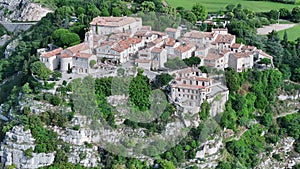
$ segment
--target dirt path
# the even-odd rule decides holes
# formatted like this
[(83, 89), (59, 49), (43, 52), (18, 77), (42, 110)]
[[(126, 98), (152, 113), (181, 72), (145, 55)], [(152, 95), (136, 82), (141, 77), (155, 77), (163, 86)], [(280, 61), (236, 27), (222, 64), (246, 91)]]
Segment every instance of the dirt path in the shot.
[(279, 31), (282, 30), (288, 29), (293, 27), (297, 24), (270, 24), (272, 25), (265, 26), (261, 28), (258, 28), (257, 30), (257, 34), (261, 35), (265, 35), (269, 33), (273, 30)]

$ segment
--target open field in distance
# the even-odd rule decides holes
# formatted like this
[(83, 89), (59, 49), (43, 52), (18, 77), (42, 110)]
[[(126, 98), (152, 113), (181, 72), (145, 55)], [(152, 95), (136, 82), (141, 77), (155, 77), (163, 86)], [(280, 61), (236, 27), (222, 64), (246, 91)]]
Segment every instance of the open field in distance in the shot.
[(203, 5), (207, 7), (208, 12), (216, 12), (221, 10), (225, 10), (225, 7), (229, 4), (242, 4), (242, 7), (250, 9), (254, 11), (259, 12), (268, 11), (272, 9), (277, 9), (284, 8), (291, 9), (296, 6), (300, 6), (298, 1), (297, 0), (297, 4), (293, 5), (294, 4), (286, 4), (273, 2), (265, 1), (259, 1), (239, 0), (166, 0), (167, 3), (171, 6), (177, 8), (175, 7), (181, 6), (187, 9), (191, 9), (194, 4), (198, 2)]
[[(294, 41), (298, 38), (300, 37), (300, 24), (295, 25), (294, 27), (287, 29), (286, 29), (289, 42), (290, 41)], [(278, 32), (281, 39), (283, 39), (284, 31), (286, 30), (282, 30)]]

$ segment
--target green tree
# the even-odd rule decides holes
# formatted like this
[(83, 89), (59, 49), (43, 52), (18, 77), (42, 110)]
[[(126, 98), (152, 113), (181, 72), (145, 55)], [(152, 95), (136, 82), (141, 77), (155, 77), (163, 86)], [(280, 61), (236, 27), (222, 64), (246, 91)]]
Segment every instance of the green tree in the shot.
[(26, 82), (22, 87), (22, 92), (26, 94), (28, 94), (32, 92), (32, 89), (30, 87), (28, 82)]
[(62, 73), (60, 71), (56, 70), (54, 70), (52, 74), (53, 79), (56, 80), (57, 80), (62, 77)]
[(283, 47), (287, 48), (288, 46), (288, 37), (287, 32), (285, 29), (282, 43)]
[(197, 20), (197, 19), (196, 15), (192, 12), (186, 12), (184, 16), (185, 19), (193, 24), (195, 24)]
[(151, 90), (149, 82), (149, 79), (145, 76), (143, 74), (143, 70), (139, 69), (136, 77), (134, 77), (130, 83), (129, 88), (129, 93), (130, 99), (129, 99), (132, 105), (135, 105), (139, 110), (144, 111), (150, 108), (150, 96)]
[(108, 9), (104, 7), (103, 9), (102, 7), (101, 14), (103, 16), (110, 16)]
[(49, 78), (51, 72), (45, 65), (45, 64), (39, 61), (37, 61), (35, 62), (30, 65), (30, 69), (32, 73), (32, 74), (37, 75), (38, 78), (44, 80), (50, 79)]
[(113, 8), (112, 11), (112, 15), (116, 17), (118, 17), (122, 15), (121, 12), (122, 11), (118, 8)]
[(207, 9), (206, 11), (206, 7), (205, 7), (199, 3), (195, 3), (197, 4), (193, 5), (191, 12), (193, 12), (197, 18), (197, 20), (202, 20), (202, 21), (206, 19), (208, 14)]
[(300, 7), (295, 7), (292, 9), (291, 16), (292, 14), (292, 18), (295, 22), (299, 22), (300, 20)]
[(144, 1), (143, 3), (142, 1), (141, 7), (143, 12), (146, 12), (155, 11), (155, 4), (153, 2), (149, 1)]
[(209, 117), (210, 113), (210, 104), (206, 101), (208, 100), (204, 100), (202, 104), (201, 105), (201, 109), (199, 113), (200, 119), (204, 121)]
[(53, 39), (56, 45), (64, 47), (67, 47), (75, 45), (80, 43), (81, 39), (80, 38), (76, 33), (72, 33), (65, 29), (61, 28), (62, 29), (59, 29), (55, 31), (54, 32), (52, 36)]
[(159, 164), (161, 169), (176, 169), (176, 168), (172, 162), (167, 160), (159, 160), (158, 163)]
[(168, 84), (173, 78), (170, 74), (166, 73), (163, 73), (158, 75), (157, 74), (156, 79), (158, 81), (156, 81), (159, 86), (164, 86)]
[(188, 66), (191, 67), (192, 66), (196, 66), (200, 64), (201, 60), (199, 57), (191, 56), (193, 57), (183, 59), (184, 63)]

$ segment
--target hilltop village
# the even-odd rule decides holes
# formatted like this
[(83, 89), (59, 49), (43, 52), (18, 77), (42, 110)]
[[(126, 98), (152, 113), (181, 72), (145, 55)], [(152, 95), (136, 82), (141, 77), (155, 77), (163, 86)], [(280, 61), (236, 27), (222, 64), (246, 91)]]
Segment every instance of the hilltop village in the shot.
[[(31, 42), (33, 35), (23, 35), (29, 42), (24, 44), (20, 43), (18, 50), (24, 51), (29, 44), (33, 44), (29, 51), (35, 55), (20, 54), (28, 57), (21, 72), (16, 73), (15, 79), (22, 81), (19, 88), (14, 87), (7, 103), (0, 105), (0, 110), (7, 113), (0, 114), (0, 118), (8, 123), (2, 128), (3, 140), (0, 146), (1, 165), (8, 168), (110, 168), (144, 168), (148, 169), (203, 168), (290, 168), (300, 161), (299, 152), (299, 93), (290, 81), (285, 79), (281, 69), (278, 65), (278, 55), (257, 43), (249, 43), (247, 39), (233, 31), (231, 27), (220, 28), (216, 25), (207, 32), (203, 27), (187, 25), (183, 22), (172, 24), (167, 23), (163, 26), (146, 26), (147, 20), (143, 15), (133, 14), (142, 18), (120, 15), (111, 16), (99, 14), (91, 15), (78, 27), (79, 22), (83, 22), (81, 17), (72, 13), (70, 20), (61, 18), (61, 25), (50, 31), (49, 36), (41, 38), (41, 43)], [(67, 34), (75, 35), (74, 41), (66, 43), (56, 37), (58, 31), (62, 37)], [(49, 24), (54, 24), (53, 16), (49, 13)], [(72, 32), (79, 27), (82, 32)], [(12, 67), (4, 63), (3, 68)], [(68, 40), (74, 36), (64, 36)], [(250, 46), (244, 44), (254, 44), (258, 46)], [(39, 27), (46, 26), (43, 22)], [(273, 55), (267, 54), (262, 49)]]
[(58, 69), (63, 72), (70, 70), (75, 73), (89, 73), (92, 68), (89, 63), (94, 60), (98, 63), (104, 63), (123, 64), (129, 61), (130, 57), (135, 57), (135, 65), (144, 69), (153, 70), (163, 69), (168, 59), (178, 57), (181, 59), (189, 58), (193, 56), (201, 58), (201, 62), (199, 66), (207, 66), (222, 70), (228, 67), (234, 68), (237, 72), (241, 72), (246, 69), (251, 69), (255, 64), (264, 58), (272, 59), (272, 57), (254, 46), (248, 46), (236, 43), (236, 36), (229, 34), (227, 28), (217, 29), (212, 28), (212, 32), (204, 32), (193, 30), (187, 32), (180, 28), (167, 28), (164, 32), (152, 31), (150, 26), (142, 26), (142, 18), (126, 17), (96, 17), (90, 24), (90, 29), (86, 34), (84, 42), (74, 46), (64, 49), (60, 48), (54, 49), (41, 49), (38, 51), (40, 55), (40, 60), (51, 70)]
[[(90, 29), (85, 36), (85, 41), (77, 45), (66, 48), (47, 48), (39, 49), (40, 59), (50, 70), (59, 70), (64, 73), (69, 72), (77, 74), (84, 74), (88, 75), (95, 68), (90, 63), (94, 61), (97, 65), (103, 64), (114, 65), (125, 64), (131, 60), (133, 60), (134, 65), (145, 70), (156, 72), (158, 70), (167, 70), (164, 65), (169, 59), (173, 59), (177, 57), (182, 60), (187, 58), (196, 57), (201, 59), (199, 66), (205, 66), (221, 70), (231, 67), (238, 72), (253, 68), (256, 64), (265, 58), (270, 59), (271, 63), (265, 67), (272, 66), (272, 57), (254, 46), (249, 46), (236, 43), (236, 39), (235, 35), (230, 34), (226, 28), (218, 29), (212, 29), (212, 32), (203, 32), (194, 30), (188, 31), (181, 28), (168, 28), (163, 32), (154, 31), (148, 26), (143, 26), (141, 18), (129, 17), (95, 17), (90, 24)], [(223, 95), (228, 100), (228, 88), (214, 79), (208, 77), (206, 73), (202, 73), (198, 68), (186, 68), (181, 70), (175, 71), (176, 77), (170, 84), (170, 95), (169, 100), (173, 102), (180, 102), (182, 106), (190, 106), (198, 108), (206, 99), (210, 104), (218, 94)], [(224, 105), (219, 106), (224, 108)]]

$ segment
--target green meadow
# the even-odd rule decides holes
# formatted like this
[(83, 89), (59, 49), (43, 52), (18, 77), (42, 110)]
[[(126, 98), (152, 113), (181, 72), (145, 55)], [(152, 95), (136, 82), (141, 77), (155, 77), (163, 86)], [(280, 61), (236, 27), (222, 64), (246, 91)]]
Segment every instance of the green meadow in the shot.
[(284, 31), (287, 31), (288, 40), (290, 41), (294, 41), (298, 38), (300, 37), (300, 24), (295, 25), (294, 27), (284, 30), (279, 31), (278, 33), (281, 39), (283, 39)]
[(297, 1), (296, 5), (290, 4), (286, 4), (273, 2), (265, 1), (260, 1), (240, 0), (166, 0), (167, 3), (171, 6), (177, 8), (175, 7), (181, 6), (187, 9), (191, 9), (194, 4), (198, 2), (203, 5), (207, 7), (208, 12), (217, 12), (221, 10), (224, 10), (227, 5), (230, 4), (236, 4), (234, 5), (241, 3), (242, 7), (250, 9), (256, 12), (261, 12), (268, 11), (272, 9), (277, 9), (284, 8), (291, 9), (296, 6), (300, 6), (298, 1)]

